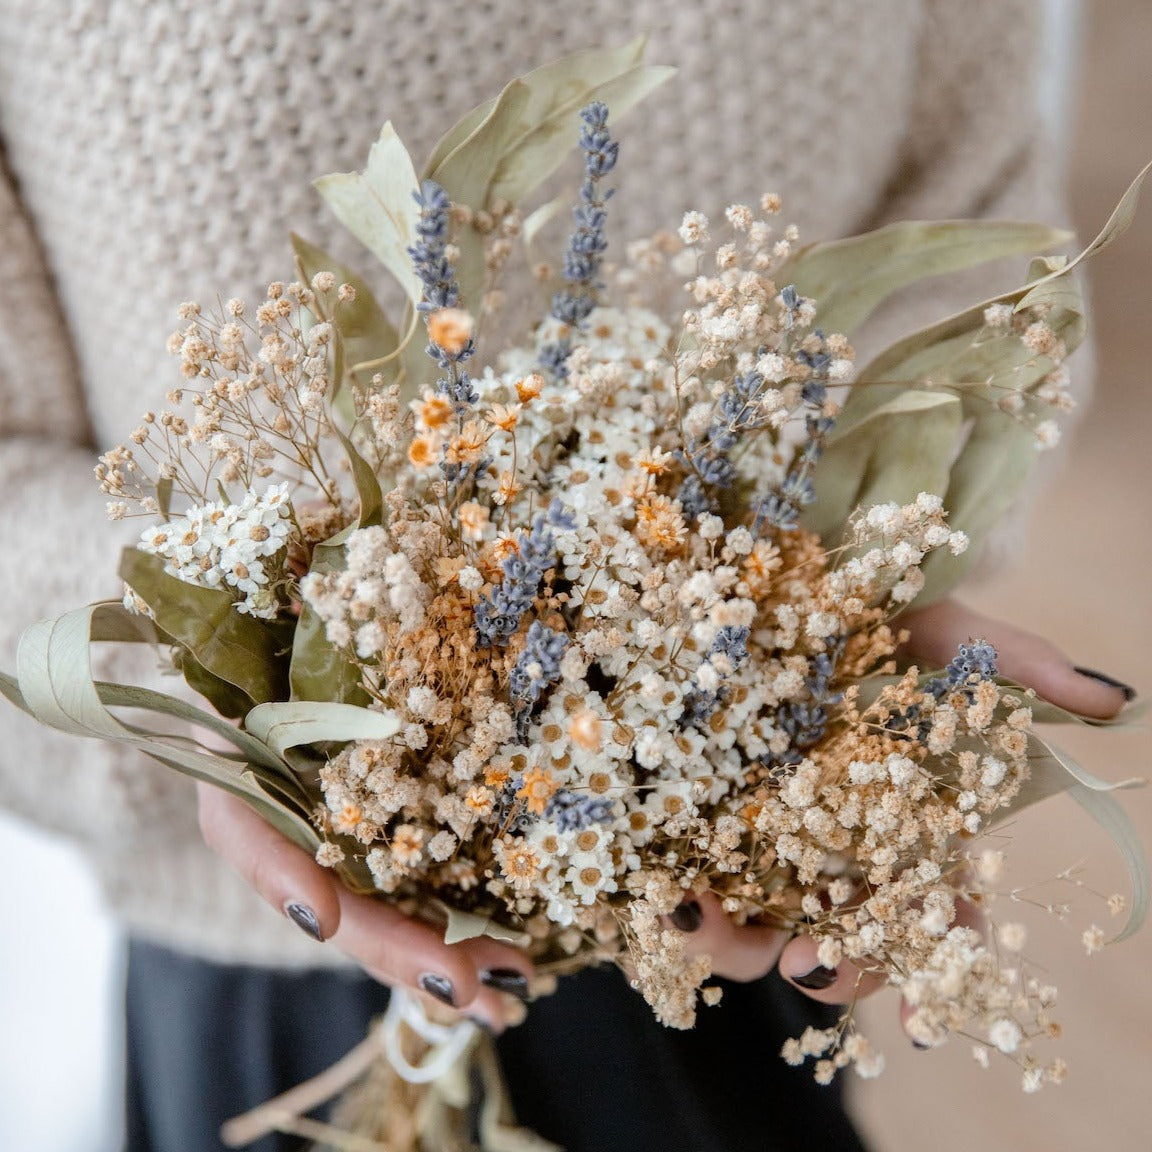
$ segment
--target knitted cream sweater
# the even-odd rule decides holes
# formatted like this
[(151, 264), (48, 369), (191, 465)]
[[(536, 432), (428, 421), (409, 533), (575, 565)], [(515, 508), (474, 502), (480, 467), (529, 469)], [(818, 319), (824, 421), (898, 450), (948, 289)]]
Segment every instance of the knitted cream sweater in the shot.
[[(122, 535), (103, 520), (103, 500), (92, 478), (95, 449), (119, 442), (178, 379), (164, 348), (180, 300), (257, 296), (269, 279), (290, 278), (290, 228), (354, 260), (308, 182), (318, 174), (361, 167), (383, 120), (392, 119), (419, 164), (440, 132), (515, 75), (568, 51), (649, 33), (648, 60), (678, 65), (680, 75), (626, 121), (612, 227), (619, 238), (676, 225), (688, 206), (710, 211), (775, 190), (808, 239), (851, 233), (897, 218), (988, 215), (1056, 220), (1034, 104), (1040, 0), (692, 0), (580, 0), (562, 5), (534, 0), (271, 0), (0, 0), (0, 490), (0, 665), (12, 668), (16, 640), (26, 623), (120, 592), (114, 569)], [(0, 796), (8, 808), (84, 842), (118, 913), (134, 932), (213, 958), (288, 965), (334, 962), (337, 952), (312, 943), (247, 890), (199, 841), (192, 789), (168, 770), (103, 745), (58, 737), (0, 706)], [(101, 674), (130, 681), (147, 671), (116, 657)], [(917, 319), (950, 307), (939, 297), (921, 304)]]

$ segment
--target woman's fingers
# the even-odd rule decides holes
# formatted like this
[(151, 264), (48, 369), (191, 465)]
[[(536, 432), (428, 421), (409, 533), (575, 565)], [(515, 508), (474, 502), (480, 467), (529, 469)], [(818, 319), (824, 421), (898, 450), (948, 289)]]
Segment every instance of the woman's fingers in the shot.
[(788, 941), (781, 954), (779, 968), (781, 975), (806, 995), (819, 1002), (829, 1004), (846, 1004), (865, 998), (885, 986), (886, 982), (882, 976), (862, 970), (849, 961), (843, 961), (834, 969), (821, 965), (817, 953), (817, 941), (810, 936), (798, 935)]
[(333, 875), (320, 867), (313, 858), (284, 837), (239, 799), (220, 789), (206, 784), (197, 784), (200, 831), (207, 844), (230, 864), (272, 906), (295, 921), (303, 930), (318, 940), (327, 940), (336, 934), (340, 925), (341, 908), (338, 896), (339, 883)]
[(724, 912), (718, 899), (710, 893), (704, 893), (682, 905), (668, 918), (669, 924), (685, 933), (687, 950), (690, 956), (710, 955), (715, 975), (739, 981), (751, 981), (766, 975), (774, 966), (787, 939), (787, 934), (781, 930), (757, 925), (736, 926)]
[(1107, 674), (1075, 665), (1056, 647), (1040, 636), (977, 612), (951, 598), (907, 614), (898, 621), (912, 633), (907, 648), (918, 661), (934, 667), (945, 667), (955, 655), (959, 645), (975, 638), (985, 639), (997, 647), (999, 672), (1006, 678), (1033, 689), (1043, 698), (1059, 706), (1084, 715), (1102, 719), (1114, 717), (1135, 694), (1133, 689)]
[(207, 844), (230, 863), (265, 900), (315, 938), (331, 942), (381, 982), (420, 991), (429, 1000), (460, 1009), (498, 1031), (522, 1018), (522, 1005), (533, 970), (529, 959), (514, 947), (485, 937), (447, 946), (441, 930), (407, 916), (385, 902), (348, 891), (334, 875), (276, 831), (239, 799), (209, 785), (198, 785), (201, 832)]
[(407, 916), (383, 901), (340, 890), (341, 924), (333, 942), (376, 978), (390, 985), (402, 985), (421, 992), (431, 1001), (458, 1009), (498, 1031), (520, 1018), (519, 1004), (526, 996), (532, 966), (523, 952), (494, 940), (471, 940), (452, 945), (444, 944), (443, 930)]

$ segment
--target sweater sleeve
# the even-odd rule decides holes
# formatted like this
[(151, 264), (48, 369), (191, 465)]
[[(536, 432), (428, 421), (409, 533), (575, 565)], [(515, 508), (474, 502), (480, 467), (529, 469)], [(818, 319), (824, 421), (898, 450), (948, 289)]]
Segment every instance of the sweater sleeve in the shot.
[[(84, 848), (109, 900), (127, 930), (224, 963), (238, 960), (284, 968), (346, 964), (339, 953), (315, 944), (273, 911), (201, 841), (192, 782), (134, 752), (115, 745), (57, 734), (0, 700), (0, 805), (46, 830), (64, 835)], [(0, 665), (13, 670), (18, 639), (28, 624), (119, 593), (116, 566), (119, 550), (135, 533), (107, 522), (93, 471), (95, 460), (81, 386), (65, 324), (37, 239), (13, 186), (0, 169), (0, 488), (7, 496), (0, 504)], [(145, 646), (114, 645), (93, 660), (99, 678), (177, 691), (170, 682), (156, 683), (156, 654)]]
[[(0, 171), (0, 488), (7, 496), (0, 504), (0, 665), (12, 670), (19, 636), (30, 623), (117, 594), (116, 557), (126, 535), (105, 522), (103, 502), (93, 475), (94, 458), (81, 386), (65, 324), (37, 239), (11, 181)], [(110, 745), (62, 736), (43, 727), (4, 703), (0, 709), (0, 803), (46, 827), (97, 843), (129, 836), (143, 806), (157, 816), (156, 803), (171, 790), (152, 766)], [(102, 661), (98, 674), (112, 678), (145, 674), (154, 653), (122, 653)]]

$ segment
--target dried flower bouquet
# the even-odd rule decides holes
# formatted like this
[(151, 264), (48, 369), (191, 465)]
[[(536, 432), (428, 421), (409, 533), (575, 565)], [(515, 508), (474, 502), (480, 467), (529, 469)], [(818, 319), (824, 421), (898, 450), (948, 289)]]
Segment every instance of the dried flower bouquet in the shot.
[[(762, 921), (814, 935), (821, 963), (883, 973), (915, 1008), (908, 1028), (926, 1043), (959, 1032), (1017, 1061), (1028, 1089), (1064, 1074), (1032, 1046), (1051, 1031), (1053, 991), (1021, 960), (1022, 930), (1002, 922), (988, 938), (956, 922), (958, 901), (991, 902), (1001, 854), (980, 837), (1027, 803), (1065, 789), (1114, 832), (1133, 868), (1134, 894), (1126, 934), (1143, 919), (1148, 889), (1138, 846), (1107, 786), (1049, 748), (1032, 725), (1071, 718), (997, 678), (994, 649), (976, 639), (939, 672), (898, 668), (899, 612), (944, 596), (965, 574), (1069, 406), (1065, 360), (1085, 331), (1073, 269), (1122, 229), (1134, 206), (1135, 184), (1100, 237), (1077, 259), (1037, 258), (1021, 288), (914, 333), (858, 367), (849, 339), (881, 302), (910, 283), (995, 258), (1051, 248), (1067, 237), (1045, 226), (980, 222), (908, 223), (840, 242), (802, 246), (774, 196), (730, 208), (717, 228), (696, 212), (605, 266), (606, 226), (617, 147), (608, 122), (667, 78), (632, 46), (571, 57), (527, 75), (449, 131), (420, 178), (392, 126), (386, 125), (363, 172), (321, 178), (319, 192), (405, 290), (407, 315), (394, 327), (364, 280), (296, 237), (297, 279), (272, 285), (256, 309), (234, 299), (213, 315), (190, 303), (171, 341), (184, 381), (97, 470), (114, 518), (143, 513), (150, 524), (122, 560), (127, 596), (30, 628), (3, 692), (49, 725), (134, 746), (179, 770), (232, 790), (352, 887), (444, 924), (449, 941), (484, 932), (522, 944), (546, 971), (620, 962), (665, 1024), (690, 1027), (711, 969), (662, 918), (694, 893), (714, 892), (735, 922)], [(500, 310), (499, 274), (521, 235), (532, 239), (551, 206), (523, 219), (519, 206), (560, 164), (578, 127), (584, 170), (571, 238), (542, 324), (477, 370), (479, 332)], [(92, 682), (87, 646), (103, 640), (155, 642), (221, 716), (139, 688)], [(840, 1029), (797, 1036), (782, 1054), (826, 1081), (847, 1064), (870, 1076), (883, 1064), (846, 1013)], [(122, 705), (193, 720), (234, 745), (234, 757), (117, 719)], [(668, 316), (651, 304), (669, 282), (686, 284), (686, 307)]]

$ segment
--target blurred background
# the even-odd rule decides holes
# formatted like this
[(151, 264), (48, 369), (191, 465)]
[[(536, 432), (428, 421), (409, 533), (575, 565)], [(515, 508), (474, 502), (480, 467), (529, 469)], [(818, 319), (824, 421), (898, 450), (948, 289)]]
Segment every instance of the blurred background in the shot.
[[(888, 1072), (877, 1081), (854, 1083), (857, 1112), (876, 1152), (1099, 1148), (1136, 1152), (1152, 1147), (1152, 1095), (1146, 1080), (1152, 1057), (1152, 998), (1146, 991), (1152, 962), (1152, 930), (1094, 957), (1085, 956), (1079, 933), (1091, 922), (1110, 925), (1099, 894), (1128, 890), (1108, 841), (1072, 803), (1060, 799), (1023, 818), (1011, 828), (1014, 884), (1040, 883), (1083, 861), (1081, 891), (1050, 884), (1036, 891), (1041, 901), (1072, 899), (1073, 912), (1064, 924), (1041, 913), (1024, 917), (1030, 929), (1029, 955), (1061, 989), (1062, 1053), (1071, 1067), (1066, 1084), (1026, 1097), (1006, 1061), (981, 1071), (963, 1040), (929, 1053), (916, 1052), (897, 1028), (894, 999), (881, 995), (866, 1007), (864, 1025), (888, 1056)], [(1064, 470), (1046, 490), (1031, 520), (1030, 537), (1016, 567), (968, 595), (970, 603), (1055, 639), (1073, 660), (1152, 693), (1152, 532), (1148, 532), (1152, 492), (1152, 194), (1149, 190), (1131, 232), (1088, 267), (1098, 355), (1097, 400), (1080, 424)], [(0, 816), (0, 1145), (15, 1152), (111, 1152), (118, 1147), (120, 943), (99, 907), (92, 883), (67, 847), (44, 839)], [(1135, 173), (1152, 155), (1152, 119), (1146, 85), (1152, 49), (1152, 5), (1146, 0), (1048, 0), (1053, 16), (1045, 99), (1054, 123), (1067, 134), (1069, 183), (1075, 222), (1083, 240), (1094, 235)], [(1100, 774), (1119, 778), (1152, 772), (1152, 736), (1147, 729), (1113, 733), (1060, 731), (1060, 743)], [(1152, 844), (1152, 789), (1122, 794), (1147, 846)]]

